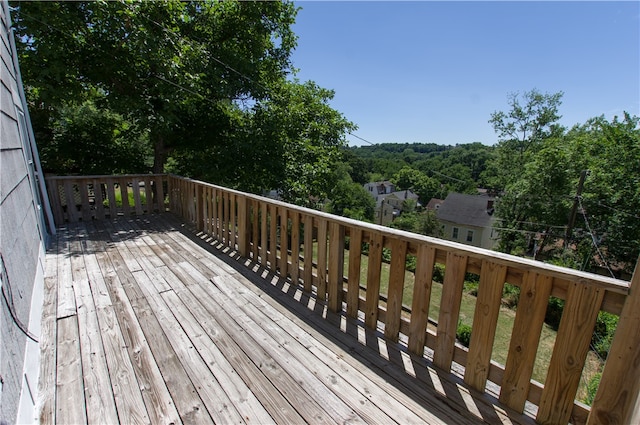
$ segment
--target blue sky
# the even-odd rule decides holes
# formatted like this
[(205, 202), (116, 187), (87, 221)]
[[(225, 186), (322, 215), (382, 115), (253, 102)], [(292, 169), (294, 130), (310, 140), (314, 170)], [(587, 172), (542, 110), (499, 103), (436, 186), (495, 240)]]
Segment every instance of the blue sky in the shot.
[[(480, 142), (491, 145), (497, 142), (497, 137), (488, 121), (493, 110), (508, 110), (507, 97), (509, 93), (529, 91), (534, 88), (545, 93), (564, 92), (560, 123), (569, 127), (603, 114), (609, 119), (626, 111), (640, 116), (640, 2), (424, 2), (358, 1), (352, 2), (302, 1), (295, 4), (300, 7), (294, 30), (298, 37), (298, 46), (292, 57), (294, 67), (300, 70), (297, 76), (301, 81), (311, 80), (336, 92), (332, 106), (360, 127), (353, 133), (373, 143), (394, 142), (418, 142), (448, 144)], [(350, 135), (346, 137), (351, 146), (365, 143)]]

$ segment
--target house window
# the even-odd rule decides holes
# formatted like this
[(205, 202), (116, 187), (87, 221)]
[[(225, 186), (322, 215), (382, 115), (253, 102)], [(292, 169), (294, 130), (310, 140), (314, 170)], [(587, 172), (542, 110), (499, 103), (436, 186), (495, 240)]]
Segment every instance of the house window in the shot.
[(452, 231), (452, 239), (458, 239), (458, 235), (459, 229), (456, 227), (454, 227)]
[(473, 242), (473, 232), (472, 230), (468, 230), (466, 240), (468, 242)]

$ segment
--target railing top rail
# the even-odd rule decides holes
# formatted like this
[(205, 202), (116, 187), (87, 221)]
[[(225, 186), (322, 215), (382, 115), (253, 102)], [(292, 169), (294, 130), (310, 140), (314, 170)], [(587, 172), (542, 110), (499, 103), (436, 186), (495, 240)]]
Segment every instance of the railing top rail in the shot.
[(369, 232), (374, 232), (390, 238), (399, 238), (414, 244), (422, 244), (426, 243), (438, 249), (449, 251), (454, 251), (459, 254), (480, 260), (484, 259), (516, 269), (525, 270), (535, 270), (556, 278), (593, 285), (615, 293), (627, 295), (629, 291), (629, 282), (622, 280), (554, 265), (481, 248), (392, 228), (339, 216), (287, 203), (258, 195), (251, 194), (205, 182), (174, 175), (169, 175), (172, 177), (191, 181), (197, 184), (211, 187), (258, 201), (266, 202), (305, 214), (332, 221), (350, 227), (356, 227)]
[(116, 178), (120, 179), (133, 178), (147, 177), (168, 176), (168, 174), (150, 174), (148, 173), (144, 174), (129, 174), (107, 175), (69, 175), (61, 176), (55, 175), (49, 176), (45, 176), (45, 180), (65, 180), (88, 179), (111, 179)]

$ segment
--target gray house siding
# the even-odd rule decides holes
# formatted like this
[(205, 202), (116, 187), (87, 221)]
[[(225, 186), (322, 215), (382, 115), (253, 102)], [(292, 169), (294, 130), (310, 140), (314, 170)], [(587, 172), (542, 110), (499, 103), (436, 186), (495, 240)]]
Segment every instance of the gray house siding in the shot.
[(28, 115), (22, 100), (20, 75), (12, 48), (8, 3), (4, 0), (0, 4), (0, 16), (2, 27), (0, 47), (0, 275), (3, 294), (0, 301), (0, 423), (21, 423), (34, 421), (37, 390), (39, 345), (27, 337), (25, 330), (36, 338), (39, 334), (41, 316), (46, 232), (41, 193), (36, 171), (39, 167), (37, 156), (29, 136)]

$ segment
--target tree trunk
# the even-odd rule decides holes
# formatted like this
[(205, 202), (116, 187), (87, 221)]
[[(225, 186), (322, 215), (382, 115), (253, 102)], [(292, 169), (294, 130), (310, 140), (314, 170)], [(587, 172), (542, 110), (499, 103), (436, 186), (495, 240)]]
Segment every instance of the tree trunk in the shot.
[(152, 141), (154, 150), (153, 174), (160, 174), (164, 173), (164, 168), (167, 158), (167, 150), (164, 144), (164, 140), (163, 136), (155, 133), (152, 129), (150, 137)]

